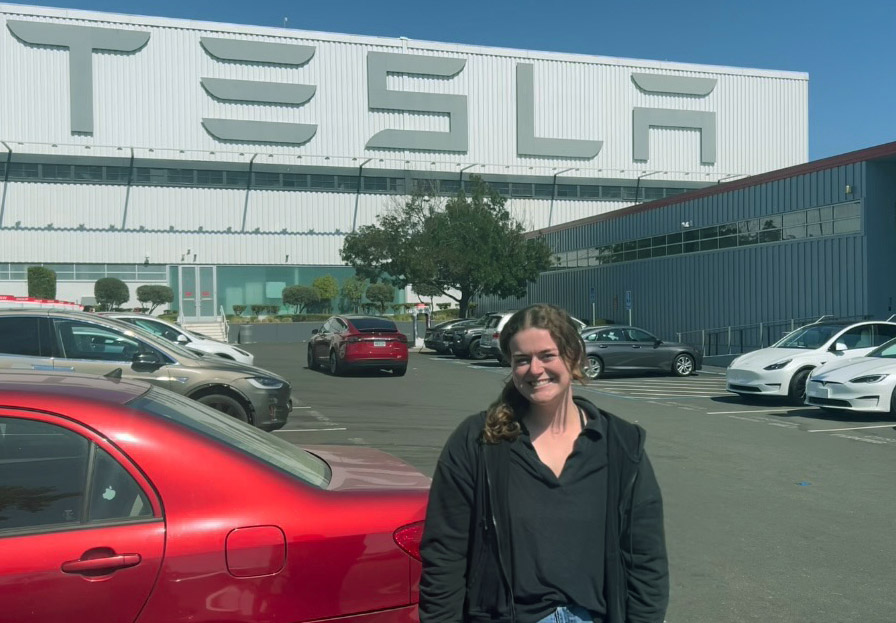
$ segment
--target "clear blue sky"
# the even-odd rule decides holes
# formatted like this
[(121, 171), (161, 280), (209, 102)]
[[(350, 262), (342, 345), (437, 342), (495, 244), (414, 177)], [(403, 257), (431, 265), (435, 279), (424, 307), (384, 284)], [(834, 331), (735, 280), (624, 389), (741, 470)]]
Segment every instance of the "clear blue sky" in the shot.
[(157, 0), (139, 3), (120, 0), (43, 0), (39, 5), (267, 26), (282, 26), (286, 17), (290, 28), (382, 36), (404, 36), (414, 39), (622, 57), (807, 72), (809, 76), (809, 156), (813, 160), (896, 140), (896, 2), (889, 0), (739, 0), (620, 1), (594, 0), (455, 0), (451, 2), (335, 0), (317, 2), (277, 0), (249, 2), (197, 0)]

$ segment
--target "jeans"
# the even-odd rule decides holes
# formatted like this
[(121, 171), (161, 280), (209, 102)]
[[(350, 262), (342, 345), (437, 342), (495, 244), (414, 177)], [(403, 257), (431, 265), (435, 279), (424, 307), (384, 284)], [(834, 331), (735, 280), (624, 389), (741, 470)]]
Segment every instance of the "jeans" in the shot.
[(593, 623), (593, 618), (589, 611), (578, 606), (572, 605), (571, 606), (559, 607), (553, 612), (536, 623)]

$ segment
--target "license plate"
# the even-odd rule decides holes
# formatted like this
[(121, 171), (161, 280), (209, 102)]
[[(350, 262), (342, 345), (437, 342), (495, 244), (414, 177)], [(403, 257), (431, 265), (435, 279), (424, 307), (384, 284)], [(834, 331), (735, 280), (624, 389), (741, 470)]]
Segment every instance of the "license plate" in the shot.
[(812, 393), (814, 397), (821, 398), (829, 398), (829, 388), (820, 387), (814, 389)]
[(384, 340), (375, 340), (373, 343), (374, 347), (385, 347), (386, 345), (386, 341)]

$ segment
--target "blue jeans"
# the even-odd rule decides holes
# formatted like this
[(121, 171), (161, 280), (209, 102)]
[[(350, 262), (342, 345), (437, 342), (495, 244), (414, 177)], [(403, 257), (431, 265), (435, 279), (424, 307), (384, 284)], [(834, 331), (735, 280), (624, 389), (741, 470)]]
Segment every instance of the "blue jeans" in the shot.
[(593, 623), (593, 618), (587, 609), (572, 605), (571, 606), (561, 607), (557, 608), (554, 612), (548, 615), (536, 623)]

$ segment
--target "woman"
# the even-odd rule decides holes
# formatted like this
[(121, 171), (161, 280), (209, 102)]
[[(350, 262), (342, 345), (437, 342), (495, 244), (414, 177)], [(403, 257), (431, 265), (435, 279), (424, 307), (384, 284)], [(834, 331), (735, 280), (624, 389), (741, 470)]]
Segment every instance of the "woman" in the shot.
[(484, 412), (467, 418), (447, 440), (434, 474), (422, 545), (423, 572), (420, 589), (420, 623), (490, 622), (495, 623), (577, 623), (662, 623), (668, 600), (668, 575), (660, 491), (643, 447), (645, 431), (603, 411), (585, 399), (573, 396), (572, 381), (583, 379), (584, 344), (566, 312), (550, 305), (533, 305), (514, 314), (500, 334), (500, 349), (511, 365), (511, 376), (497, 401)]

